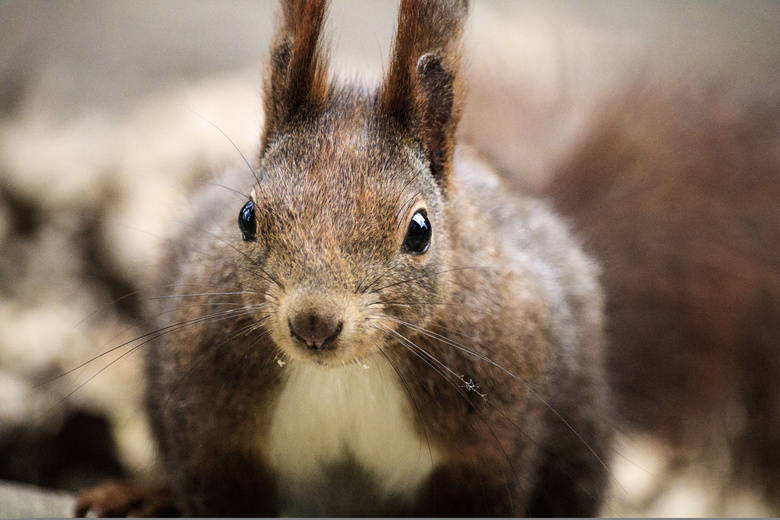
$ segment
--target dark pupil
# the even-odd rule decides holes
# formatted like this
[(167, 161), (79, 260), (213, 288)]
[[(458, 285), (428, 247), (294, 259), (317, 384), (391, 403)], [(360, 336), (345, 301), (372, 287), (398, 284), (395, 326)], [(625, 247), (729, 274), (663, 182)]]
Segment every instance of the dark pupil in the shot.
[(431, 226), (429, 221), (423, 212), (419, 211), (412, 216), (404, 241), (404, 246), (409, 252), (417, 254), (422, 254), (426, 252), (429, 246), (432, 232)]
[(242, 208), (239, 214), (238, 222), (242, 235), (244, 241), (251, 241), (256, 239), (256, 232), (255, 209), (254, 202), (249, 200)]

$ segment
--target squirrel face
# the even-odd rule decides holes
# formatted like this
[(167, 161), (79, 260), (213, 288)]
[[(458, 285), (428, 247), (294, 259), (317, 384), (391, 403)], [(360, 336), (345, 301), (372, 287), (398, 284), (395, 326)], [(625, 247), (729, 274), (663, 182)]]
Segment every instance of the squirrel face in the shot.
[(329, 85), (320, 39), (327, 2), (321, 1), (283, 3), (282, 16), (267, 65), (264, 93), (265, 122), (260, 150), (260, 168), (250, 204), (241, 209), (239, 218), (247, 264), (241, 267), (244, 287), (255, 287), (259, 301), (250, 301), (270, 338), (283, 353), (295, 359), (336, 366), (356, 360), (387, 343), (381, 340), (401, 325), (424, 328), (448, 295), (448, 235), (445, 197), (450, 176), (455, 132), (459, 111), (456, 105), (458, 40), (467, 8), (466, 2), (423, 5), (411, 4), (402, 9), (394, 54), (382, 85), (373, 93), (359, 87)]
[(335, 104), (316, 117), (302, 122), (290, 131), (279, 132), (268, 146), (257, 174), (258, 179), (247, 205), (240, 209), (239, 226), (245, 238), (242, 251), (248, 259), (241, 276), (257, 293), (249, 296), (276, 347), (291, 358), (335, 367), (350, 362), (377, 350), (390, 329), (396, 329), (399, 320), (417, 326), (425, 326), (447, 295), (447, 231), (444, 196), (419, 143), (401, 138), (381, 118), (373, 96), (352, 95), (349, 103)]

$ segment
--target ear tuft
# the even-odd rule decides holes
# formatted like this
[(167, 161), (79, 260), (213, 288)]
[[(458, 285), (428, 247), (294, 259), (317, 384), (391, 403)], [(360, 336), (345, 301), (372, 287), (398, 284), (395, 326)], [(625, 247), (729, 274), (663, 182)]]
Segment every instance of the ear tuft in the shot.
[(379, 96), (381, 113), (396, 127), (420, 139), (430, 162), (431, 172), (442, 184), (446, 183), (454, 149), (455, 132), (460, 115), (459, 102), (462, 98), (463, 85), (458, 76), (461, 56), (460, 40), (468, 10), (468, 0), (401, 0), (397, 31), (390, 64)]
[(264, 86), (264, 100), (265, 122), (261, 146), (261, 155), (274, 135), (285, 122), (300, 116), (316, 112), (326, 103), (329, 96), (326, 61), (322, 50), (321, 35), (327, 9), (328, 0), (281, 0), (280, 5), (281, 16), (266, 67), (266, 76)]

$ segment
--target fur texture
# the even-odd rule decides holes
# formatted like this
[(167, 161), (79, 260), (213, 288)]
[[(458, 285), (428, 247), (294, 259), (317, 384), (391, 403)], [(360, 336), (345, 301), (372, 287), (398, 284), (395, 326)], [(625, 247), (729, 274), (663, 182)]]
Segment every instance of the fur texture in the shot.
[[(780, 416), (778, 378), (780, 371), (780, 242), (776, 239), (780, 226), (780, 73), (776, 64), (760, 68), (725, 58), (705, 64), (690, 61), (679, 49), (657, 49), (652, 54), (613, 52), (624, 62), (618, 79), (587, 76), (591, 82), (603, 81), (601, 90), (561, 80), (560, 91), (544, 93), (555, 102), (545, 103), (517, 86), (518, 68), (498, 72), (474, 62), (474, 110), (464, 114), (465, 137), (473, 146), (492, 150), (510, 182), (547, 199), (571, 224), (603, 267), (602, 279), (606, 294), (608, 374), (620, 416), (628, 430), (654, 435), (676, 448), (677, 463), (698, 457), (707, 475), (721, 474), (724, 491), (746, 482), (757, 487), (776, 508), (780, 467)], [(549, 133), (553, 136), (567, 134), (565, 154), (548, 157), (543, 180), (530, 178), (526, 161), (518, 161), (513, 151), (514, 136), (533, 133), (538, 106), (555, 106), (543, 112), (546, 119), (559, 122), (574, 113), (575, 129)], [(589, 66), (573, 52), (565, 62), (573, 70)], [(503, 51), (512, 52), (509, 42), (501, 40)], [(726, 458), (730, 467), (714, 467)]]
[[(195, 213), (168, 251), (159, 285), (174, 293), (161, 301), (148, 354), (149, 410), (166, 475), (182, 510), (188, 515), (271, 516), (291, 511), (321, 514), (400, 514), (457, 516), (590, 515), (597, 513), (606, 481), (611, 422), (603, 369), (602, 300), (594, 266), (558, 219), (540, 203), (513, 194), (486, 166), (454, 143), (462, 96), (459, 75), (459, 39), (467, 8), (465, 1), (402, 1), (395, 50), (387, 75), (379, 88), (325, 82), (319, 40), (324, 10), (323, 2), (283, 2), (281, 23), (270, 57), (264, 94), (268, 110), (257, 169), (233, 171), (191, 203)], [(334, 501), (323, 501), (322, 475), (343, 493)], [(357, 393), (330, 418), (320, 400), (336, 407), (346, 392)], [(364, 386), (351, 369), (378, 361), (380, 365), (359, 375), (371, 380)], [(391, 422), (397, 434), (387, 440), (373, 427)], [(432, 231), (421, 248), (417, 241), (421, 221)], [(391, 396), (387, 403), (371, 401), (365, 391)], [(416, 450), (422, 458), (391, 455)]]

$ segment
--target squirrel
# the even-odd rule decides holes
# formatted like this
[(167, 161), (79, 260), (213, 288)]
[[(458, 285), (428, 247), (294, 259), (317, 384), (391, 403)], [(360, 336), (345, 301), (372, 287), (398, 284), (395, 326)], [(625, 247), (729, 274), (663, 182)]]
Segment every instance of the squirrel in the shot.
[(390, 63), (380, 85), (373, 87), (330, 79), (321, 35), (327, 9), (325, 0), (283, 0), (263, 85), (265, 118), (256, 167), (232, 169), (217, 183), (191, 199), (192, 218), (178, 230), (161, 265), (159, 286), (169, 292), (149, 304), (155, 305), (146, 346), (147, 404), (165, 484), (159, 488), (112, 484), (84, 493), (78, 501), (76, 515), (183, 513), (192, 516), (403, 516), (591, 516), (598, 513), (609, 477), (608, 462), (613, 424), (604, 364), (603, 295), (598, 282), (598, 268), (565, 225), (545, 204), (514, 192), (490, 167), (455, 139), (466, 91), (461, 69), (461, 37), (468, 10), (468, 0), (402, 0)]

